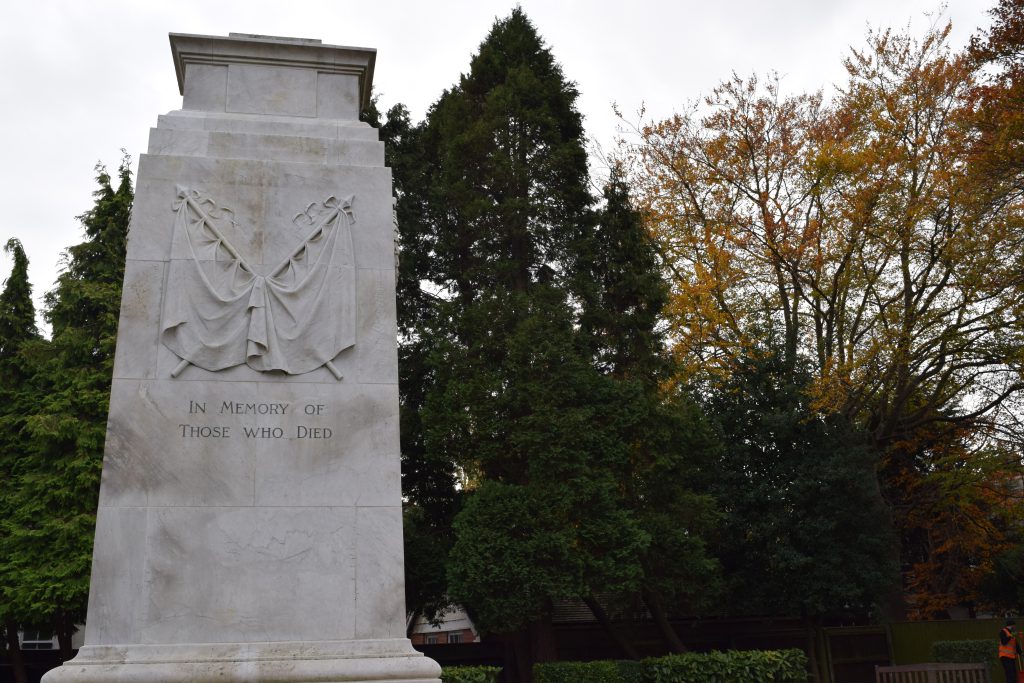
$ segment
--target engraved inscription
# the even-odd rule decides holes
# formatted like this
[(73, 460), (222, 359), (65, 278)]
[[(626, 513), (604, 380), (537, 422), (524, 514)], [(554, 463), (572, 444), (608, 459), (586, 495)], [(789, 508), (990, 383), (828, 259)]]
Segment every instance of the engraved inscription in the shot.
[[(332, 428), (318, 424), (303, 423), (295, 424), (263, 424), (248, 421), (254, 418), (286, 418), (293, 415), (301, 420), (327, 416), (327, 405), (319, 403), (306, 403), (297, 405), (279, 402), (262, 402), (239, 400), (232, 401), (224, 400), (209, 414), (226, 418), (245, 418), (235, 424), (198, 424), (183, 422), (177, 425), (177, 435), (184, 439), (229, 439), (233, 438), (271, 440), (285, 439), (308, 440), (331, 440), (335, 434)], [(188, 399), (185, 414), (204, 416), (208, 414), (207, 402)]]
[(248, 403), (224, 401), (221, 406), (219, 412), (224, 413), (240, 415), (282, 415), (286, 414), (289, 404), (285, 403)]
[(182, 437), (195, 438), (230, 438), (230, 427), (224, 426), (209, 426), (201, 425), (179, 424)]

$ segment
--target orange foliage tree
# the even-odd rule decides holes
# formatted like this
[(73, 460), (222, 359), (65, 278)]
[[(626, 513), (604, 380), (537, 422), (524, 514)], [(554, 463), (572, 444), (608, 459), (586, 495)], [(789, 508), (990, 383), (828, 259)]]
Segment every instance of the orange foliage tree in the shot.
[(1018, 196), (1006, 193), (994, 202), (991, 184), (976, 172), (979, 141), (987, 134), (978, 121), (986, 91), (978, 87), (977, 61), (948, 49), (949, 25), (931, 27), (921, 39), (888, 31), (869, 33), (865, 46), (845, 59), (849, 80), (829, 103), (820, 94), (783, 96), (777, 80), (731, 78), (688, 112), (642, 126), (620, 148), (673, 285), (666, 313), (684, 378), (698, 382), (730, 370), (734, 363), (773, 344), (790, 368), (812, 368), (814, 409), (843, 415), (864, 430), (876, 448), (880, 488), (903, 540), (901, 557), (913, 615), (926, 616), (974, 599), (976, 583), (1004, 541), (1002, 518), (1016, 499), (1008, 482), (1020, 468), (1003, 447), (1015, 420), (1014, 403), (1024, 386), (1019, 372), (1024, 355), (1024, 211)]

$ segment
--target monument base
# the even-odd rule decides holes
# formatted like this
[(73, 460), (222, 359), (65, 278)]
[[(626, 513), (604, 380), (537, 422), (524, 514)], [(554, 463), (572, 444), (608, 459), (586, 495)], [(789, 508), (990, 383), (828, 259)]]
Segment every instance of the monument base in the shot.
[(440, 666), (413, 649), (408, 639), (379, 640), (203, 644), (84, 646), (76, 657), (43, 676), (44, 683), (415, 683), (440, 683)]

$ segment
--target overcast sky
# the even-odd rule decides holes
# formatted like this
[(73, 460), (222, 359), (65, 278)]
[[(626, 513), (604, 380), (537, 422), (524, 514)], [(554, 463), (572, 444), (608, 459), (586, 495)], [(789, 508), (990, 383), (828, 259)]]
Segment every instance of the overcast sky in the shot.
[[(377, 48), (375, 86), (384, 107), (404, 102), (418, 121), (443, 89), (455, 83), (496, 18), (508, 16), (515, 0), (359, 0), (20, 0), (5, 4), (0, 27), (0, 144), (4, 163), (0, 175), (0, 244), (15, 235), (26, 245), (37, 304), (57, 277), (61, 251), (83, 238), (75, 216), (90, 208), (97, 161), (115, 172), (123, 147), (136, 163), (158, 114), (181, 107), (167, 36), (169, 32), (222, 35), (237, 32), (322, 39), (323, 43)], [(786, 92), (825, 89), (845, 80), (841, 61), (851, 45), (862, 46), (867, 27), (910, 27), (918, 36), (942, 8), (938, 0), (636, 0), (632, 1), (521, 0), (521, 5), (581, 93), (579, 103), (590, 137), (609, 147), (617, 125), (610, 103), (617, 102), (624, 112), (634, 112), (646, 102), (648, 117), (663, 118), (701, 95), (735, 71), (740, 74), (779, 72)], [(953, 45), (962, 46), (976, 29), (990, 24), (986, 12), (996, 0), (948, 0), (943, 15), (954, 22)], [(0, 257), (0, 278), (9, 273), (9, 260)]]

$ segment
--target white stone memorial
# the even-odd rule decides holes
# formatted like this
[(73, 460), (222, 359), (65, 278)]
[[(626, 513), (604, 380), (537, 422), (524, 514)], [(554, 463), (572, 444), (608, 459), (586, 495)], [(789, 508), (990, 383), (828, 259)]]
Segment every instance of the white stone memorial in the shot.
[(439, 681), (439, 666), (413, 649), (405, 637), (395, 304), (395, 256), (391, 177), (376, 130), (357, 119), (369, 99), (375, 51), (326, 45), (317, 41), (234, 34), (224, 37), (171, 34), (171, 46), (184, 108), (160, 117), (140, 162), (131, 225), (100, 497), (85, 643), (76, 658), (46, 675), (46, 683), (120, 683)]

